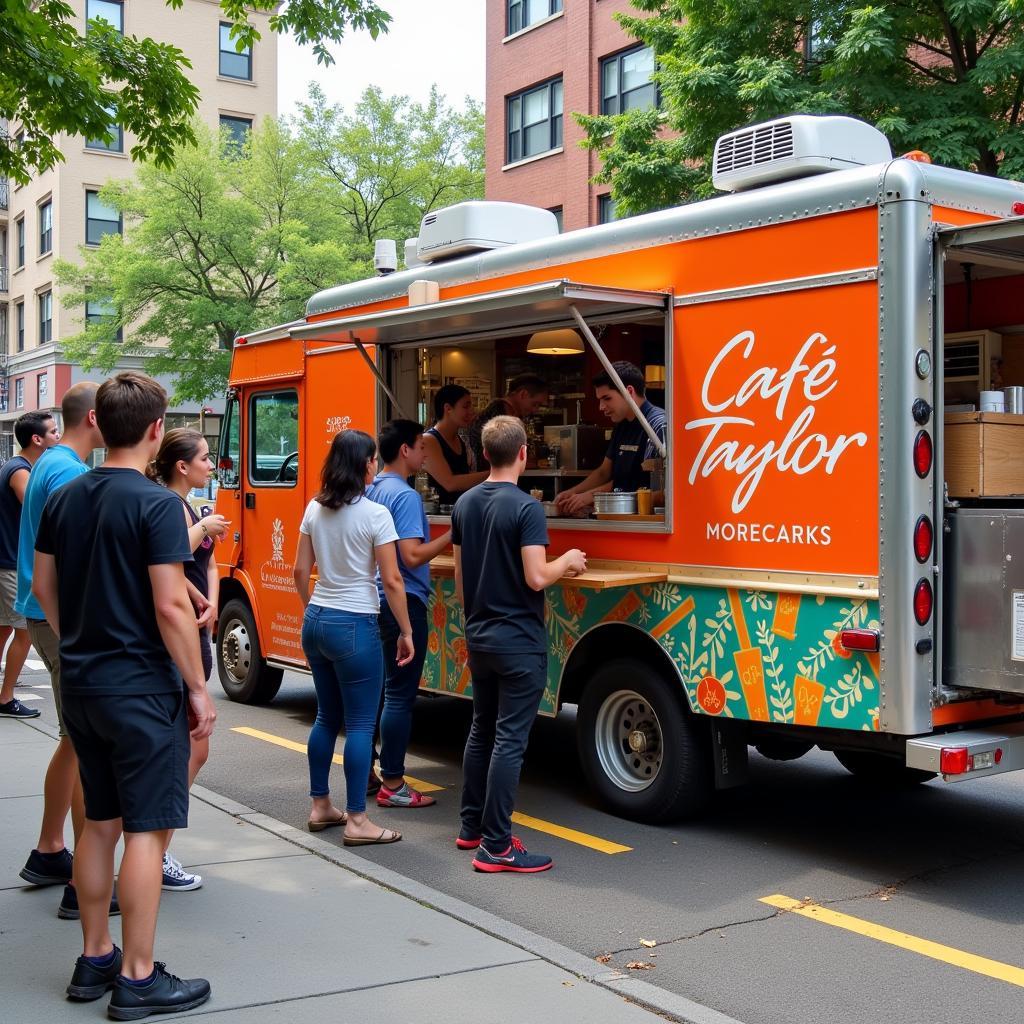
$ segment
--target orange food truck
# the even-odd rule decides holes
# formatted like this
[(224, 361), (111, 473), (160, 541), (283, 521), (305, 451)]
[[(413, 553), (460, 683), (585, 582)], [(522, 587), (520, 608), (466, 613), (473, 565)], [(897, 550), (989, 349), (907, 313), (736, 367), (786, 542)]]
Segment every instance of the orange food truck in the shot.
[[(283, 670), (305, 670), (300, 640), (302, 609), (291, 578), (299, 524), (334, 434), (352, 427), (373, 433), (392, 415), (431, 422), (432, 396), (445, 383), (461, 383), (482, 406), (519, 372), (537, 372), (550, 386), (548, 405), (529, 426), (531, 462), (521, 483), (547, 501), (552, 556), (574, 546), (587, 551), (588, 572), (552, 587), (547, 596), (549, 673), (541, 714), (578, 704), (578, 748), (587, 777), (604, 804), (622, 815), (652, 822), (684, 817), (745, 776), (750, 745), (769, 758), (794, 759), (818, 745), (852, 772), (884, 785), (977, 777), (1024, 767), (1024, 414), (1002, 385), (1024, 384), (1024, 352), (1000, 326), (1023, 323), (1024, 185), (892, 156), (884, 135), (849, 118), (796, 116), (740, 130), (718, 140), (713, 166), (718, 198), (561, 235), (548, 212), (509, 204), (469, 203), (428, 214), (403, 270), (313, 295), (304, 319), (237, 338), (220, 449), (217, 509), (234, 523), (233, 540), (218, 545), (221, 579), (217, 656), (220, 681), (232, 700), (263, 703), (275, 697)], [(667, 441), (646, 465), (666, 503), (643, 515), (624, 494), (625, 512), (561, 518), (553, 498), (585, 477), (603, 455), (608, 424), (598, 411), (590, 379), (620, 358), (643, 368), (651, 401), (667, 411)], [(428, 653), (421, 686), (427, 694), (472, 694), (451, 556), (433, 561)], [(419, 480), (435, 535), (451, 518)]]

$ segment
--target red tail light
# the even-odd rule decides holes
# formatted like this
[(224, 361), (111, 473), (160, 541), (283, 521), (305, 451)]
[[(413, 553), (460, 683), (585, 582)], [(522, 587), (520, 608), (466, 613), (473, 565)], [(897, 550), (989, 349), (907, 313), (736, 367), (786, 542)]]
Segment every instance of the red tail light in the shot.
[(930, 619), (933, 608), (933, 592), (930, 582), (922, 577), (915, 586), (913, 600), (915, 619), (920, 626), (924, 626)]
[(926, 477), (931, 470), (933, 461), (933, 446), (930, 434), (925, 430), (920, 430), (917, 435), (914, 443), (913, 454), (914, 466), (918, 476), (922, 478)]
[(970, 760), (967, 747), (956, 747), (954, 748), (942, 748), (940, 754), (940, 769), (943, 774), (952, 775), (962, 774), (968, 771)]
[(1011, 211), (1013, 215), (1018, 216), (1024, 215), (1024, 202), (1017, 201), (1012, 204)]
[(228, 456), (222, 456), (218, 463), (218, 469), (231, 471), (234, 467), (233, 459)]
[(933, 529), (932, 524), (928, 516), (922, 514), (915, 525), (913, 540), (915, 555), (918, 561), (922, 563), (926, 562), (931, 555), (933, 542)]
[(880, 636), (878, 630), (862, 629), (845, 629), (840, 632), (840, 644), (846, 651), (855, 651), (878, 652), (880, 648)]

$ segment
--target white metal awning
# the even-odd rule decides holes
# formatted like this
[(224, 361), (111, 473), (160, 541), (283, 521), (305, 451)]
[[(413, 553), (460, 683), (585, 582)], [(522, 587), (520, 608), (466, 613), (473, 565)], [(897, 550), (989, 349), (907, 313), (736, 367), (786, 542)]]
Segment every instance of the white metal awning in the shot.
[[(997, 277), (1024, 273), (1024, 216), (963, 226), (947, 227), (937, 231), (937, 238), (947, 257), (961, 264), (969, 263), (976, 268), (975, 277)], [(958, 274), (951, 275), (947, 272), (947, 279), (958, 280)]]

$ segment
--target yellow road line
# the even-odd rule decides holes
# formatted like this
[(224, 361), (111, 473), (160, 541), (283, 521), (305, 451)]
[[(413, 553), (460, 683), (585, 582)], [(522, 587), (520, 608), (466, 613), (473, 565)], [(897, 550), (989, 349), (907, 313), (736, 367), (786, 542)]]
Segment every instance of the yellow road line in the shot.
[(614, 854), (630, 852), (633, 848), (593, 836), (583, 832), (565, 827), (517, 812), (513, 812), (512, 821), (527, 828), (548, 834), (606, 854)]
[[(307, 749), (305, 744), (300, 743), (259, 730), (247, 727), (232, 727), (232, 731), (265, 741), (306, 755)], [(407, 782), (414, 788), (424, 793), (428, 793), (442, 791), (444, 787), (437, 785), (405, 775)], [(343, 765), (344, 761), (341, 755), (335, 753), (332, 759), (334, 764)]]
[(939, 961), (1024, 988), (1024, 969), (987, 958), (873, 923), (811, 903), (802, 902), (780, 894), (776, 894), (759, 899), (762, 903), (865, 936)]
[[(632, 848), (593, 836), (586, 833), (516, 812), (512, 817), (513, 822), (533, 830), (538, 831), (608, 854), (630, 852)], [(307, 750), (306, 745), (272, 734), (248, 727), (232, 727), (232, 731), (304, 754)], [(421, 780), (415, 779), (407, 775), (406, 779), (415, 788), (423, 792), (440, 792), (444, 787)], [(343, 764), (343, 758), (335, 753), (332, 761), (337, 764)]]

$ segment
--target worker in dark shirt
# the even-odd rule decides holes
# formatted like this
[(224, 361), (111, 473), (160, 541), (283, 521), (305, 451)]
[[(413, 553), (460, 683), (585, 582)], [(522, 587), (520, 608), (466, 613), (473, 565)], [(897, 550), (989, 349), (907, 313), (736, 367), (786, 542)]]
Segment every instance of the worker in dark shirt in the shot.
[[(602, 413), (615, 424), (609, 445), (602, 463), (582, 482), (562, 492), (556, 499), (560, 513), (571, 515), (594, 505), (594, 492), (611, 491), (634, 492), (640, 488), (650, 486), (650, 474), (643, 467), (643, 462), (660, 454), (628, 403), (606, 373), (594, 377), (593, 383)], [(666, 438), (667, 418), (664, 410), (646, 400), (644, 375), (638, 367), (626, 360), (612, 364), (623, 384), (663, 444)]]
[(516, 417), (525, 423), (528, 418), (536, 416), (547, 404), (549, 399), (549, 387), (545, 380), (537, 374), (523, 373), (509, 380), (506, 396), (496, 398), (479, 413), (470, 426), (467, 433), (470, 447), (475, 457), (475, 467), (486, 468), (487, 463), (482, 444), (482, 431), (487, 422), (499, 415), (507, 415)]

